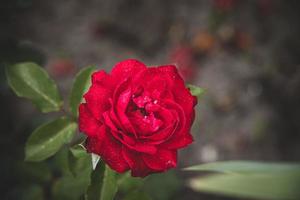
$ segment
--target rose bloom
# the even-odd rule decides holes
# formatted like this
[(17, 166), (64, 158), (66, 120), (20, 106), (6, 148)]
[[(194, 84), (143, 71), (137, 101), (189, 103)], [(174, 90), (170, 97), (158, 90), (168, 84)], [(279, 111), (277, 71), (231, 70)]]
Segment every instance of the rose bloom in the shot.
[(193, 140), (190, 129), (194, 119), (194, 107), (197, 102), (196, 97), (192, 96), (189, 90), (186, 88), (183, 80), (178, 73), (176, 67), (172, 65), (153, 67), (147, 67), (142, 63), (136, 60), (128, 59), (115, 65), (110, 74), (102, 70), (95, 72), (92, 76), (92, 84), (88, 91), (84, 96), (85, 102), (80, 105), (79, 110), (79, 129), (87, 135), (86, 147), (89, 152), (99, 155), (106, 164), (116, 171), (121, 173), (131, 169), (132, 176), (144, 177), (151, 173), (162, 172), (177, 166), (177, 150), (191, 144)]

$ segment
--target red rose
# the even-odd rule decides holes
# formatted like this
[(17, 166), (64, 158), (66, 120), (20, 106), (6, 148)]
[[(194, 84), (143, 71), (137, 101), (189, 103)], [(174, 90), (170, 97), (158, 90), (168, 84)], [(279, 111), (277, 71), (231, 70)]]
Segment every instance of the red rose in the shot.
[(175, 66), (171, 66), (147, 67), (142, 63), (136, 60), (129, 59), (118, 63), (109, 74), (102, 70), (95, 72), (92, 76), (92, 84), (88, 91), (84, 96), (86, 103), (82, 103), (79, 108), (79, 129), (87, 135), (86, 147), (88, 151), (100, 155), (102, 159), (113, 169), (120, 173), (131, 169), (132, 176), (137, 176), (144, 177), (151, 173), (160, 172), (176, 167), (177, 161), (177, 150), (186, 146), (194, 140), (189, 132), (194, 119), (194, 107), (197, 103), (196, 99), (185, 86), (183, 80), (178, 73)]

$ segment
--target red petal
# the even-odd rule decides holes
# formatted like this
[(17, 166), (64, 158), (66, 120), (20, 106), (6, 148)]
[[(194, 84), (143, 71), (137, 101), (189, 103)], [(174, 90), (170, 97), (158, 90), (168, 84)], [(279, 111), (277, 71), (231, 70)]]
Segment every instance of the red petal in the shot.
[(87, 140), (86, 146), (89, 152), (91, 152), (100, 155), (101, 158), (113, 169), (120, 173), (127, 171), (129, 167), (127, 163), (121, 155), (122, 151), (122, 145), (112, 137), (105, 126), (102, 126), (98, 133), (96, 137), (88, 137)]
[(90, 88), (88, 92), (84, 95), (87, 105), (89, 109), (92, 113), (94, 117), (98, 120), (100, 120), (102, 116), (103, 113), (109, 109), (110, 109), (111, 106), (109, 102), (109, 99), (112, 95), (112, 91), (108, 88), (103, 87), (98, 84), (93, 84)]
[(114, 85), (112, 83), (114, 82), (110, 75), (108, 74), (103, 70), (99, 70), (99, 71), (93, 73), (92, 76), (92, 84), (98, 84), (102, 86), (104, 86), (110, 88)]
[(177, 163), (177, 151), (175, 150), (171, 150), (159, 149), (155, 155), (151, 155), (143, 154), (143, 156), (142, 157), (147, 166), (154, 170), (163, 171), (176, 167)]
[(192, 142), (193, 140), (192, 136), (190, 135), (191, 121), (193, 116), (189, 116), (189, 118), (187, 118), (182, 107), (176, 103), (171, 101), (167, 101), (165, 106), (166, 106), (167, 109), (176, 110), (177, 113), (179, 118), (179, 122), (177, 130), (175, 132), (169, 140), (160, 145), (161, 147), (169, 149), (175, 149), (182, 148), (186, 146)]
[(168, 66), (161, 66), (156, 69), (160, 71), (160, 72), (168, 74), (169, 77), (172, 78), (173, 82), (173, 84), (171, 89), (174, 95), (175, 101), (180, 105), (181, 105), (184, 110), (186, 114), (187, 118), (191, 118), (194, 107), (197, 103), (197, 101), (196, 97), (192, 96), (190, 92), (185, 86), (185, 84), (182, 78), (179, 74), (175, 66), (170, 65)]
[(129, 77), (135, 76), (139, 72), (144, 70), (147, 69), (146, 65), (139, 61), (134, 59), (127, 59), (116, 64), (112, 70), (111, 74), (115, 81), (116, 80), (121, 81)]
[(164, 72), (168, 72), (169, 75), (173, 77), (174, 81), (174, 84), (172, 90), (174, 97), (175, 102), (179, 104), (183, 109), (185, 114), (186, 120), (186, 126), (185, 128), (189, 130), (194, 120), (195, 113), (194, 108), (196, 106), (197, 102), (197, 98), (194, 96), (192, 96), (191, 92), (186, 88), (184, 82), (182, 78), (179, 74), (177, 70), (174, 66), (163, 66), (159, 67), (159, 69)]
[(142, 154), (131, 150), (125, 147), (123, 147), (122, 152), (122, 154), (127, 163), (130, 167), (131, 171), (131, 175), (134, 177), (144, 177), (152, 173), (155, 173), (155, 171), (150, 169), (145, 163), (142, 158)]
[(101, 126), (101, 122), (97, 121), (92, 115), (90, 111), (88, 109), (86, 103), (81, 103), (79, 107), (79, 130), (82, 132), (86, 133), (86, 135), (91, 136), (97, 135), (96, 134)]
[(112, 114), (111, 116), (114, 121), (119, 121), (121, 126), (118, 128), (122, 128), (122, 131), (126, 132), (133, 135), (137, 138), (136, 132), (126, 114), (126, 111), (132, 95), (132, 92), (130, 88), (130, 83), (129, 79), (127, 79), (120, 84), (119, 84), (114, 92), (113, 97), (113, 111), (114, 117)]
[(127, 90), (121, 93), (118, 97), (117, 104), (115, 105), (116, 107), (116, 113), (119, 117), (119, 119), (126, 131), (132, 134), (135, 134), (135, 130), (127, 116), (126, 113), (127, 108), (132, 94), (130, 89), (127, 89)]
[[(179, 127), (178, 126), (180, 119), (176, 111), (169, 109), (167, 109), (159, 105), (155, 105), (156, 109), (155, 110), (155, 115), (163, 122), (163, 126), (156, 132), (151, 135), (145, 136), (138, 136), (149, 144), (160, 144), (168, 140)], [(152, 108), (146, 107), (146, 110), (152, 110)], [(155, 106), (150, 106), (153, 107)]]
[(150, 144), (146, 144), (136, 141), (136, 138), (134, 138), (121, 131), (119, 131), (115, 125), (114, 125), (107, 112), (106, 111), (103, 115), (104, 119), (104, 122), (110, 129), (111, 134), (113, 135), (115, 139), (119, 140), (121, 143), (125, 145), (129, 148), (135, 150), (139, 152), (142, 152), (150, 154), (155, 154), (157, 150), (156, 147)]
[(192, 143), (193, 142), (193, 138), (191, 134), (190, 133), (186, 133), (184, 134), (174, 135), (174, 137), (170, 138), (170, 140), (165, 143), (160, 145), (160, 147), (170, 149), (176, 149), (183, 148)]

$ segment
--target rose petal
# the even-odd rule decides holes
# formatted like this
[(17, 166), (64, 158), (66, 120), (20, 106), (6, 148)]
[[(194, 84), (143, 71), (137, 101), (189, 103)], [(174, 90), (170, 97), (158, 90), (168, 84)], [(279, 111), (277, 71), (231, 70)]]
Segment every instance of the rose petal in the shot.
[(175, 149), (183, 148), (185, 147), (192, 143), (194, 141), (192, 135), (190, 133), (186, 133), (184, 134), (179, 134), (175, 136), (175, 134), (174, 133), (174, 137), (171, 138), (166, 142), (160, 145), (161, 146), (157, 148), (161, 148), (172, 149), (170, 150)]
[(105, 72), (104, 70), (100, 70), (98, 71), (93, 73), (92, 76), (92, 84), (98, 84), (102, 86), (104, 86), (108, 88), (111, 88), (115, 85), (112, 83), (115, 83), (114, 79), (112, 79), (110, 75)]
[(137, 135), (135, 130), (131, 123), (126, 114), (127, 109), (129, 105), (132, 94), (132, 92), (130, 88), (130, 81), (131, 80), (127, 79), (118, 85), (113, 95), (113, 108), (112, 113), (114, 115), (111, 115), (113, 120), (120, 122), (120, 126), (119, 128), (123, 131), (133, 135), (137, 138)]
[(121, 81), (129, 77), (135, 76), (138, 73), (146, 69), (147, 69), (146, 65), (139, 61), (134, 59), (127, 59), (116, 64), (113, 69), (111, 73), (112, 76), (114, 80), (117, 80)]
[(120, 156), (122, 152), (122, 145), (112, 137), (105, 126), (101, 126), (101, 129), (99, 129), (97, 136), (93, 137), (88, 137), (87, 139), (86, 146), (88, 151), (97, 154), (113, 169), (120, 173), (127, 171), (129, 167), (127, 163), (122, 156)]
[(163, 124), (163, 122), (159, 119), (156, 118), (153, 113), (151, 113), (147, 116), (142, 115), (139, 110), (134, 112), (130, 113), (129, 120), (130, 118), (131, 123), (135, 128), (135, 130), (139, 133), (138, 137), (150, 135), (155, 134), (155, 132), (159, 130), (159, 129)]
[(165, 171), (171, 168), (172, 168), (176, 167), (177, 163), (177, 151), (175, 150), (173, 150), (159, 149), (155, 155), (151, 155), (143, 154), (142, 157), (147, 166), (154, 170), (163, 171)]
[(88, 108), (86, 103), (81, 103), (79, 107), (79, 130), (89, 136), (95, 136), (102, 124), (101, 123), (101, 122), (96, 120), (92, 115)]
[(154, 173), (156, 171), (151, 170), (145, 163), (142, 158), (141, 153), (136, 152), (129, 149), (125, 147), (123, 147), (122, 150), (122, 154), (127, 163), (130, 167), (131, 171), (131, 175), (134, 177), (144, 177), (150, 174), (150, 173)]
[(183, 109), (186, 117), (187, 123), (186, 121), (187, 125), (186, 126), (190, 127), (193, 122), (195, 113), (194, 112), (194, 108), (197, 103), (197, 99), (194, 95), (193, 97), (191, 93), (185, 86), (184, 81), (177, 71), (176, 67), (171, 65), (166, 65), (168, 66), (161, 66), (156, 69), (160, 71), (166, 73), (171, 77), (172, 77), (174, 83), (173, 84), (171, 90), (174, 95), (174, 101), (180, 105)]
[(186, 146), (192, 142), (193, 140), (192, 136), (190, 134), (191, 122), (190, 124), (191, 118), (194, 116), (189, 116), (189, 118), (186, 118), (183, 108), (176, 103), (171, 101), (167, 101), (166, 104), (166, 108), (168, 109), (172, 109), (176, 110), (178, 115), (179, 115), (179, 125), (178, 130), (175, 131), (175, 132), (170, 139), (160, 145), (162, 147), (168, 149), (175, 149), (182, 148)]
[(106, 88), (103, 87), (97, 84), (93, 84), (88, 91), (84, 96), (85, 99), (88, 107), (91, 112), (96, 119), (99, 120), (101, 119), (102, 115), (105, 111), (109, 110), (111, 106), (109, 100), (109, 99), (112, 95), (112, 91), (110, 89)]
[(136, 152), (141, 152), (149, 154), (155, 154), (157, 150), (156, 147), (150, 144), (139, 142), (136, 138), (132, 137), (121, 131), (117, 129), (118, 128), (114, 125), (107, 112), (106, 111), (103, 115), (104, 120), (104, 124), (106, 124), (110, 129), (111, 134), (113, 135), (115, 139), (116, 139), (120, 142), (125, 145), (129, 148), (138, 151)]
[(157, 108), (160, 108), (158, 109), (156, 109), (155, 114), (163, 123), (163, 127), (159, 128), (161, 129), (151, 135), (147, 136), (140, 136), (138, 137), (147, 143), (152, 144), (160, 144), (167, 141), (179, 127), (180, 119), (176, 111), (164, 108), (164, 107), (157, 105)]
[(147, 154), (151, 154), (151, 155), (156, 153), (157, 149), (155, 146), (150, 143), (149, 144), (139, 141), (136, 139), (129, 136), (128, 136), (120, 131), (116, 132), (117, 131), (112, 131), (112, 133), (116, 139), (117, 139), (128, 148), (137, 152), (145, 153)]
[[(185, 87), (184, 81), (178, 72), (174, 65), (165, 65), (167, 66), (151, 67), (141, 73), (135, 77), (133, 82), (136, 84), (143, 83), (144, 87), (154, 91), (155, 87), (159, 88), (166, 87), (168, 91), (172, 91), (173, 95), (168, 94), (168, 98), (164, 97), (163, 99), (172, 99), (181, 106), (185, 112), (186, 117), (189, 123), (193, 122), (194, 111), (194, 107), (197, 103), (197, 98), (191, 95), (190, 91)], [(165, 86), (159, 83), (159, 79), (164, 80)], [(162, 86), (158, 86), (158, 84), (161, 85)]]

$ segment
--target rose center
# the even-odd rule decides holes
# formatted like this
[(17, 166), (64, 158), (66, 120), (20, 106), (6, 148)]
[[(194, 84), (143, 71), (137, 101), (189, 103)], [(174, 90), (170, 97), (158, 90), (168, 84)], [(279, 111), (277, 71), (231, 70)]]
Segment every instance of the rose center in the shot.
[(139, 96), (137, 96), (133, 95), (130, 103), (128, 107), (127, 114), (131, 122), (137, 130), (138, 134), (139, 135), (143, 136), (147, 135), (151, 135), (158, 131), (163, 124), (162, 120), (157, 117), (153, 108), (158, 102), (158, 101), (153, 99), (148, 95), (143, 94)]

